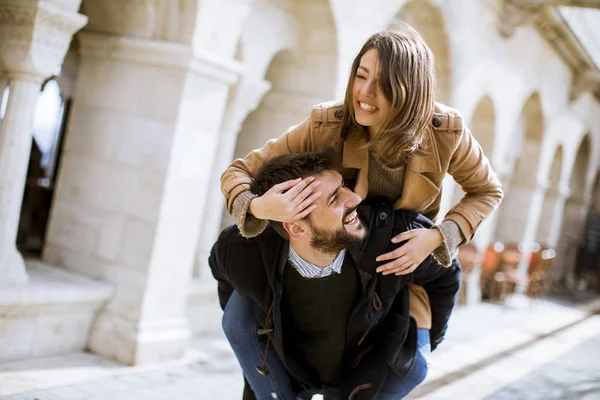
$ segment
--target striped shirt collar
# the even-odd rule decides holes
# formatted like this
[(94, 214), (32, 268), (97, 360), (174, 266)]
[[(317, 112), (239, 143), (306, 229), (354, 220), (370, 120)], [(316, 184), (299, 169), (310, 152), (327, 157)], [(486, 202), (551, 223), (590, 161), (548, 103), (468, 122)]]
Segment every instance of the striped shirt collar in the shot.
[(298, 272), (303, 278), (321, 278), (329, 276), (334, 273), (341, 274), (342, 266), (346, 253), (346, 249), (343, 249), (336, 257), (330, 265), (322, 268), (315, 265), (301, 258), (294, 250), (290, 242), (288, 259), (290, 263)]

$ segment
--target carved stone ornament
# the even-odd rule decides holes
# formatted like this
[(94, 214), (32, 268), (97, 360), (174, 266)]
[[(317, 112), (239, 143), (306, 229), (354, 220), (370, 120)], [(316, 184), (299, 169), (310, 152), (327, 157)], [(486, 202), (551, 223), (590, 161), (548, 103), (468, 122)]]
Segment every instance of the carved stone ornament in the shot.
[(500, 24), (499, 29), (501, 34), (505, 37), (510, 37), (513, 35), (516, 28), (532, 23), (536, 18), (540, 12), (548, 2), (547, 0), (505, 0), (500, 15)]
[(42, 79), (56, 73), (62, 63), (71, 41), (73, 34), (83, 27), (87, 21), (87, 17), (70, 10), (65, 9), (49, 1), (27, 0), (0, 0), (0, 63), (9, 76), (19, 76), (23, 79), (29, 77), (36, 80)]

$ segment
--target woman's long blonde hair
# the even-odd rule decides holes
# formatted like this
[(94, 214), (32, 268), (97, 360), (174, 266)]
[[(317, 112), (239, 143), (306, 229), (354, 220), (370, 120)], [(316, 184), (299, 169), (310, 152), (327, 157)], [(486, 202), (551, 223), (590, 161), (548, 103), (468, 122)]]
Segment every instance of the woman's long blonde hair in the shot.
[(407, 24), (399, 24), (373, 35), (367, 40), (354, 60), (347, 86), (343, 108), (342, 129), (344, 136), (355, 130), (368, 135), (367, 129), (356, 122), (353, 105), (354, 101), (352, 93), (353, 84), (362, 56), (370, 49), (377, 49), (380, 68), (379, 85), (382, 93), (391, 105), (391, 111), (380, 132), (374, 137), (368, 139), (368, 148), (377, 150), (377, 155), (382, 161), (391, 166), (401, 164), (406, 157), (412, 154), (426, 154), (424, 139), (431, 133), (431, 124), (435, 107), (435, 79), (434, 74), (435, 62), (433, 53), (419, 33)]

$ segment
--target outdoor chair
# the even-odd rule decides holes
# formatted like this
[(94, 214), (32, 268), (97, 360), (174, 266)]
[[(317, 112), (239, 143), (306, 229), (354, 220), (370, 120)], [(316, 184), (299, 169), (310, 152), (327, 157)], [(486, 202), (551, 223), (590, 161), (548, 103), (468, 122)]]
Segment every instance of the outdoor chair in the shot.
[(498, 242), (489, 245), (484, 254), (481, 265), (480, 285), (482, 293), (482, 298), (485, 300), (494, 300), (497, 296), (497, 292), (496, 275), (499, 271), (502, 259), (500, 253), (504, 250), (504, 246), (502, 242)]

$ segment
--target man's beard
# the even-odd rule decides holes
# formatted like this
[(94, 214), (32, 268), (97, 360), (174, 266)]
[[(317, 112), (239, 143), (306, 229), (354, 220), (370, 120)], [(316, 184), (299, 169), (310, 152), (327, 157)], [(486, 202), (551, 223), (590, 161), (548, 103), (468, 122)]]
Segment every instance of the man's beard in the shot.
[(310, 243), (312, 247), (327, 254), (337, 254), (342, 250), (354, 245), (361, 245), (363, 242), (366, 235), (366, 229), (362, 221), (358, 220), (363, 228), (363, 235), (359, 236), (349, 233), (343, 226), (339, 229), (332, 231), (320, 229), (315, 227), (310, 223), (312, 231), (312, 237)]

